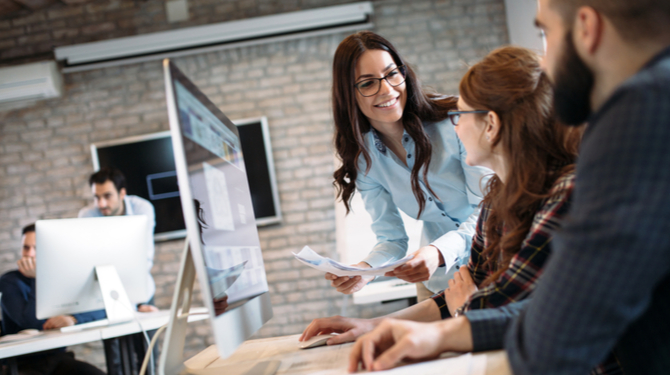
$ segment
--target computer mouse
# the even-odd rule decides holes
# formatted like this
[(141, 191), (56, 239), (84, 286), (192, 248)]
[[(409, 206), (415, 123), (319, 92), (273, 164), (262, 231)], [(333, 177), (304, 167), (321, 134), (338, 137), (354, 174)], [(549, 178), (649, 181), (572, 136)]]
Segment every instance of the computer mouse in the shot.
[(302, 349), (307, 349), (321, 346), (326, 345), (327, 340), (337, 335), (337, 333), (329, 333), (331, 334), (327, 334), (317, 335), (301, 343), (300, 342), (299, 348)]
[(18, 332), (17, 333), (17, 334), (30, 336), (34, 336), (40, 334), (40, 331), (36, 329), (25, 329)]

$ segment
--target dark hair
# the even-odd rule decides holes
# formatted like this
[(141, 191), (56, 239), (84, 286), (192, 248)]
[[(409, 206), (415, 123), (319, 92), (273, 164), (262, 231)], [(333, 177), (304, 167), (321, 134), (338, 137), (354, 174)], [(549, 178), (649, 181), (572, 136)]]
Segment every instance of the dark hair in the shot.
[(496, 174), (489, 181), (483, 203), (491, 208), (484, 229), (489, 244), (483, 251), (487, 263), (495, 273), (485, 280), (485, 284), (495, 281), (506, 270), (510, 260), (519, 250), (532, 225), (534, 216), (557, 179), (564, 174), (574, 170), (582, 129), (559, 124), (555, 119), (552, 104), (553, 97), (551, 84), (541, 68), (538, 56), (532, 51), (518, 47), (508, 46), (494, 50), (480, 62), (472, 66), (461, 80), (459, 88), (461, 99), (472, 108), (496, 112), (500, 120), (500, 128), (492, 143), (492, 147), (500, 144), (506, 164), (507, 177), (504, 184)]
[(29, 232), (35, 232), (36, 230), (35, 223), (32, 223), (22, 228), (22, 235), (24, 235)]
[(371, 166), (371, 159), (364, 140), (364, 134), (370, 131), (371, 126), (367, 118), (358, 107), (355, 95), (355, 66), (361, 55), (368, 50), (382, 50), (389, 53), (397, 66), (405, 65), (406, 69), (406, 102), (402, 117), (404, 129), (414, 139), (416, 146), (416, 161), (411, 172), (411, 184), (414, 195), (419, 205), (418, 219), (425, 206), (426, 199), (420, 186), (419, 173), (423, 171), (423, 179), (428, 190), (434, 195), (426, 177), (431, 158), (432, 146), (423, 128), (422, 121), (440, 121), (446, 119), (448, 111), (455, 108), (456, 97), (441, 97), (424, 93), (412, 68), (400, 56), (392, 44), (382, 37), (370, 31), (362, 31), (349, 36), (340, 43), (335, 53), (333, 64), (332, 102), (335, 127), (334, 140), (337, 153), (342, 162), (342, 166), (334, 172), (334, 185), (337, 190), (337, 198), (341, 197), (348, 213), (350, 209), (350, 202), (355, 191), (355, 182), (359, 171), (357, 167), (360, 155), (366, 160), (366, 174)]
[(622, 37), (630, 41), (637, 41), (643, 39), (649, 39), (670, 38), (670, 1), (666, 0), (551, 0), (551, 6), (559, 12), (567, 28), (571, 29), (578, 9), (583, 6), (591, 7), (609, 19)]
[(92, 174), (89, 179), (89, 186), (94, 184), (103, 184), (107, 181), (112, 181), (118, 193), (122, 188), (126, 188), (126, 181), (125, 177), (121, 171), (114, 167), (103, 167), (98, 171)]

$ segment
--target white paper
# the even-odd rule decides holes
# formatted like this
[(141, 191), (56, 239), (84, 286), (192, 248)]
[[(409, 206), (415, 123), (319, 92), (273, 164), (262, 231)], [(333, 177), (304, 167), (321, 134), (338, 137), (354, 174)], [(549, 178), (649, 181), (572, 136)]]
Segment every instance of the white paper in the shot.
[(306, 245), (298, 254), (293, 253), (295, 258), (306, 265), (318, 270), (331, 273), (340, 276), (357, 276), (361, 275), (368, 276), (382, 276), (387, 272), (391, 271), (405, 263), (414, 256), (408, 255), (399, 260), (388, 262), (377, 267), (367, 268), (349, 266), (320, 255)]

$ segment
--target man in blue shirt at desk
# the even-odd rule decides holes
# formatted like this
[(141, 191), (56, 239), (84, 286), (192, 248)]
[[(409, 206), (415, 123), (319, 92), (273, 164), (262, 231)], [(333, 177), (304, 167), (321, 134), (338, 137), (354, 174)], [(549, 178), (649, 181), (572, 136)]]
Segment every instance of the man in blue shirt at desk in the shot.
[[(104, 310), (71, 315), (63, 315), (52, 317), (46, 320), (38, 320), (36, 316), (35, 281), (35, 269), (36, 245), (35, 225), (31, 224), (22, 229), (22, 246), (21, 259), (17, 262), (19, 269), (5, 273), (0, 279), (1, 304), (2, 310), (2, 335), (14, 334), (27, 329), (46, 330), (53, 329), (105, 318)], [(73, 353), (66, 352), (64, 348), (51, 350), (17, 357), (17, 366), (20, 374), (104, 374), (101, 370), (87, 363), (75, 360)]]

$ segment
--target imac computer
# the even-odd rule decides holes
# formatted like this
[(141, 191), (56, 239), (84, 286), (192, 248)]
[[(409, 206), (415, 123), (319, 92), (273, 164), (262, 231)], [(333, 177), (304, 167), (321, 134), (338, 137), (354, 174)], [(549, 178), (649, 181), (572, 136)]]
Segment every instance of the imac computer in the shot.
[(205, 306), (208, 308), (212, 331), (220, 356), (225, 358), (273, 316), (268, 287), (239, 134), (235, 125), (166, 58), (164, 65), (167, 105), (179, 190), (187, 234), (186, 246), (179, 275), (159, 367), (159, 374), (180, 374), (188, 371), (183, 364), (183, 353), (186, 325), (185, 313), (190, 307), (194, 277), (197, 272)]
[[(114, 324), (130, 320), (134, 317), (134, 306), (138, 303), (146, 302), (148, 298), (148, 270), (147, 248), (152, 240), (149, 235), (149, 224), (147, 216), (116, 216), (110, 217), (40, 220), (36, 222), (36, 312), (38, 320), (59, 315), (70, 314), (106, 309), (107, 320), (96, 325)], [(84, 323), (93, 326), (97, 324)]]

